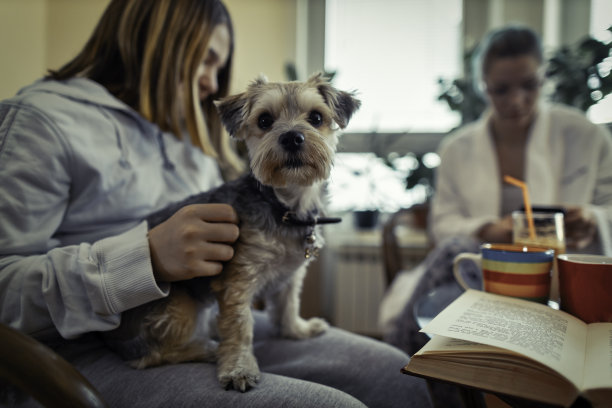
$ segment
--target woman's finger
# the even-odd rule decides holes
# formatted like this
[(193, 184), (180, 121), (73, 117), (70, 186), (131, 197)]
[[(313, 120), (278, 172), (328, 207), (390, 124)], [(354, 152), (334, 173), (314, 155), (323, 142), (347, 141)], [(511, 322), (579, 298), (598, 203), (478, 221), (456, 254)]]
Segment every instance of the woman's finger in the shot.
[(229, 223), (216, 223), (204, 222), (202, 226), (201, 232), (200, 239), (211, 242), (232, 243), (238, 239), (240, 231), (237, 225)]
[(189, 205), (178, 211), (185, 211), (188, 216), (192, 216), (201, 219), (202, 221), (214, 223), (216, 222), (238, 224), (239, 219), (237, 214), (233, 207), (227, 204), (219, 203), (214, 203), (210, 204), (195, 204)]
[(224, 262), (228, 261), (232, 259), (234, 255), (234, 250), (231, 246), (223, 244), (207, 242), (203, 246), (199, 258), (208, 261), (219, 261)]

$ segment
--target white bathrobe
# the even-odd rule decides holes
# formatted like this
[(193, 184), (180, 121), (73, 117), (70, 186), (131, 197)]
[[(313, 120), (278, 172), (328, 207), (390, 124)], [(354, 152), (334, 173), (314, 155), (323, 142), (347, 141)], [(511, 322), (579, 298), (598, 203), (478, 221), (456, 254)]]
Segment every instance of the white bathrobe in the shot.
[[(580, 111), (564, 106), (542, 104), (528, 141), (525, 164), (526, 181), (532, 205), (580, 205), (593, 212), (598, 226), (598, 242), (594, 242), (586, 251), (612, 255), (612, 136), (608, 130), (589, 121)], [(476, 122), (465, 126), (446, 138), (440, 146), (441, 166), (437, 169), (436, 190), (432, 205), (431, 229), (436, 242), (451, 236), (475, 234), (484, 224), (497, 220), (501, 215), (501, 181), (494, 148), (487, 124), (491, 114), (489, 110)]]

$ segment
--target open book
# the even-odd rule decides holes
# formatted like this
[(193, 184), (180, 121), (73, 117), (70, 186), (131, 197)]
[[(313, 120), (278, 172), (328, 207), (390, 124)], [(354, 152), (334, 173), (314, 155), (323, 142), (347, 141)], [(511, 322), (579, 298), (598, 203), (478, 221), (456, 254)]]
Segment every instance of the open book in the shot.
[(435, 335), (423, 348), (416, 353), (402, 371), (406, 373), (453, 382), (489, 391), (556, 405), (570, 406), (579, 395), (589, 400), (594, 407), (612, 407), (612, 323), (593, 323), (589, 325), (566, 313), (534, 302), (469, 289), (430, 322), (422, 331)]

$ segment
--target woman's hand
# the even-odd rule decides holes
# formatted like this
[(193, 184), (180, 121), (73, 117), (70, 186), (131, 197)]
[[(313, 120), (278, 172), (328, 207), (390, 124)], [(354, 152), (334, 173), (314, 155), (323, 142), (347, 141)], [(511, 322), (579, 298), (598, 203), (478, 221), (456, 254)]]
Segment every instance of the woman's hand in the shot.
[(566, 247), (574, 249), (581, 249), (589, 245), (597, 236), (597, 227), (592, 214), (584, 208), (577, 206), (566, 207), (566, 211), (564, 219), (566, 242)]
[(148, 235), (153, 269), (156, 280), (169, 282), (219, 274), (222, 270), (223, 266), (222, 262), (230, 260), (235, 253), (231, 245), (239, 238), (238, 217), (232, 206), (225, 204), (194, 204), (182, 208), (167, 220), (150, 230)]
[(477, 235), (480, 240), (484, 242), (495, 243), (512, 243), (512, 233), (513, 227), (511, 214), (504, 217), (493, 223), (489, 223), (485, 225), (478, 231)]

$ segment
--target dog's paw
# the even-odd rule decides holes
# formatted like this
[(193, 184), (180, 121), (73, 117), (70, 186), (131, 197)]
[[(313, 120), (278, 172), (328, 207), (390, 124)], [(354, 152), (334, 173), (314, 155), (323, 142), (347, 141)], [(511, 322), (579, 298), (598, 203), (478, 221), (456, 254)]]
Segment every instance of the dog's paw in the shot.
[(221, 385), (226, 389), (233, 389), (238, 391), (245, 392), (254, 387), (259, 380), (260, 376), (259, 369), (255, 372), (242, 368), (237, 368), (226, 374), (221, 375), (220, 374), (218, 378)]
[(217, 376), (220, 383), (225, 389), (233, 389), (238, 391), (245, 392), (254, 387), (260, 378), (260, 372), (254, 356), (250, 355), (241, 355), (234, 364), (232, 361), (227, 361), (223, 363), (219, 363)]
[(282, 333), (283, 337), (298, 339), (305, 339), (317, 336), (323, 333), (329, 328), (329, 324), (322, 318), (313, 317), (307, 320), (300, 318), (297, 319), (289, 325), (282, 329)]

